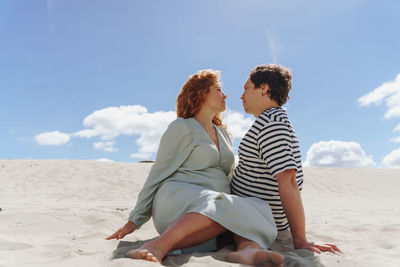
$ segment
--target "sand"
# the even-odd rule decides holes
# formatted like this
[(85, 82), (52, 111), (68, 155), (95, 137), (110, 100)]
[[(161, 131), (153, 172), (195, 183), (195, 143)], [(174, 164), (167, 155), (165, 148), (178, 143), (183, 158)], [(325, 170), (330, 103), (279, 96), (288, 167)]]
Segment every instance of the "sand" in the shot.
[[(124, 253), (127, 249), (140, 246), (142, 242), (158, 236), (151, 220), (139, 230), (120, 241), (114, 240), (108, 241), (103, 239), (124, 224), (151, 167), (151, 163), (112, 163), (92, 161), (58, 160), (0, 160), (0, 266), (160, 266), (153, 263), (125, 258)], [(308, 240), (335, 243), (345, 254), (324, 253), (320, 255), (302, 250), (295, 251), (284, 235), (271, 248), (285, 254), (285, 266), (400, 266), (400, 170), (377, 169), (313, 168), (305, 168), (305, 183), (302, 195), (306, 212)], [(243, 266), (224, 262), (223, 258), (230, 248), (228, 247), (218, 252), (171, 256), (167, 257), (163, 264), (170, 266)]]

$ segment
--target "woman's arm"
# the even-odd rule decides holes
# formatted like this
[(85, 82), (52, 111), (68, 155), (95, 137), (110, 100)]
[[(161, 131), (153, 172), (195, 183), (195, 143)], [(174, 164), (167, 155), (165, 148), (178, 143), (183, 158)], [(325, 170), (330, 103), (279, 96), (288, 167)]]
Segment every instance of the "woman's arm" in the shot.
[(162, 136), (157, 154), (156, 160), (152, 167), (148, 177), (140, 193), (135, 207), (131, 212), (128, 219), (135, 224), (139, 229), (146, 221), (150, 220), (152, 203), (159, 186), (179, 168), (191, 151), (193, 144), (190, 130), (186, 122), (182, 119), (177, 119), (171, 123), (166, 131)]
[(193, 144), (191, 135), (191, 131), (184, 119), (177, 119), (170, 124), (161, 139), (159, 148), (157, 154), (156, 160), (152, 167), (148, 177), (139, 195), (134, 209), (130, 213), (128, 223), (106, 239), (119, 239), (139, 228), (150, 219), (151, 215), (152, 202), (159, 187), (162, 183), (176, 171), (185, 160), (190, 153), (194, 145)]

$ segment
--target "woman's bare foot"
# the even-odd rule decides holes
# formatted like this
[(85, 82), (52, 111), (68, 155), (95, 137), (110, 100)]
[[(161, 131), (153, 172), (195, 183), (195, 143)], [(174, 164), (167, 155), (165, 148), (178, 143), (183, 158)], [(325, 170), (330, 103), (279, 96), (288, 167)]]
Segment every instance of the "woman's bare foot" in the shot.
[(162, 254), (157, 248), (150, 245), (144, 244), (143, 246), (137, 249), (128, 251), (126, 255), (134, 259), (142, 259), (148, 261), (159, 263), (163, 262), (162, 261), (163, 256)]
[(239, 250), (235, 252), (228, 253), (225, 258), (227, 262), (240, 263), (260, 267), (268, 267), (283, 266), (284, 257), (281, 254), (267, 250), (256, 248), (244, 248), (246, 249)]

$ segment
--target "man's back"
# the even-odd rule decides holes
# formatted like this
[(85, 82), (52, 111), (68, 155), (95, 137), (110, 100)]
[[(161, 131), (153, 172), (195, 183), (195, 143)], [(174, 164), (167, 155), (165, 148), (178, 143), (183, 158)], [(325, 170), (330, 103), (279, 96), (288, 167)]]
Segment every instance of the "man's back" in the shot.
[(277, 227), (279, 231), (287, 230), (289, 226), (280, 198), (278, 184), (275, 175), (288, 169), (296, 169), (296, 179), (299, 189), (302, 190), (303, 178), (303, 174), (301, 162), (301, 157), (298, 140), (284, 109), (279, 107), (268, 109), (258, 116), (253, 125), (242, 140), (239, 146), (239, 163), (234, 172), (231, 185), (232, 193), (240, 196), (255, 197), (259, 198), (268, 202), (272, 210)]

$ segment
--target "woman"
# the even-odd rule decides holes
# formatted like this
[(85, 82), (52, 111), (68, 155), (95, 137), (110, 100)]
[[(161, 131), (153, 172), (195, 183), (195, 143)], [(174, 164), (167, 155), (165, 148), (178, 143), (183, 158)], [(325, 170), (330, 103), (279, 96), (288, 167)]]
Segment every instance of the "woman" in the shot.
[(252, 265), (279, 266), (283, 261), (283, 256), (277, 253), (265, 250), (274, 242), (277, 232), (271, 211), (266, 203), (256, 198), (244, 198), (230, 195), (228, 176), (234, 165), (234, 155), (232, 151), (230, 137), (220, 118), (220, 112), (224, 111), (226, 95), (223, 94), (218, 80), (220, 72), (211, 70), (202, 70), (187, 79), (177, 99), (177, 111), (178, 119), (172, 122), (162, 137), (156, 159), (127, 223), (107, 239), (119, 239), (139, 228), (152, 216), (156, 230), (160, 233), (160, 237), (144, 244), (141, 248), (128, 252), (128, 256), (137, 259), (160, 262), (170, 251), (201, 244), (228, 230), (233, 231), (238, 250), (227, 255), (227, 260)]

